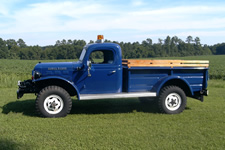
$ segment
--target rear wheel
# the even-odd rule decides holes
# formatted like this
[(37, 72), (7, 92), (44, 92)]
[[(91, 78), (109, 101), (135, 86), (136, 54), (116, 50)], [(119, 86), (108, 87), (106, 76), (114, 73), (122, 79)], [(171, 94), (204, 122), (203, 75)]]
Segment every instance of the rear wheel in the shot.
[(36, 102), (36, 109), (39, 114), (44, 117), (51, 117), (49, 118), (58, 117), (63, 117), (67, 115), (70, 111), (72, 106), (72, 103), (71, 98), (67, 91), (66, 92), (63, 88), (56, 86), (48, 86), (41, 90), (37, 97)]
[(172, 114), (176, 114), (180, 113), (185, 109), (187, 100), (186, 101), (186, 96), (183, 90), (180, 88), (176, 86), (166, 86), (161, 90), (158, 101), (159, 110), (163, 113)]

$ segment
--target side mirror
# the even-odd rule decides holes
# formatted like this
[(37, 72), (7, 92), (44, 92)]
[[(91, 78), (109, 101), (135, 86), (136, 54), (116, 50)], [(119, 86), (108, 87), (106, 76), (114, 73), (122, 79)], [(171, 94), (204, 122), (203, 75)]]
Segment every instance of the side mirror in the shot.
[(88, 77), (92, 77), (91, 76), (90, 72), (92, 64), (91, 61), (87, 61), (88, 71)]
[(90, 69), (92, 65), (91, 61), (87, 61), (87, 65)]

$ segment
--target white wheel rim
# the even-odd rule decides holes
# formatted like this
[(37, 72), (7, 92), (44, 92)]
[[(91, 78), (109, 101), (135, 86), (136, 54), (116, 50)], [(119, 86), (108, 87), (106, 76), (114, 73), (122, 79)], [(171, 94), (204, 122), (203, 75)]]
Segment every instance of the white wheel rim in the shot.
[(63, 108), (64, 104), (62, 98), (60, 96), (56, 95), (51, 95), (47, 97), (44, 101), (44, 109), (50, 114), (56, 114), (60, 112)]
[(168, 95), (165, 100), (165, 105), (167, 109), (171, 111), (175, 111), (175, 110), (179, 109), (179, 108), (181, 105), (182, 101), (180, 95), (176, 93), (172, 93)]

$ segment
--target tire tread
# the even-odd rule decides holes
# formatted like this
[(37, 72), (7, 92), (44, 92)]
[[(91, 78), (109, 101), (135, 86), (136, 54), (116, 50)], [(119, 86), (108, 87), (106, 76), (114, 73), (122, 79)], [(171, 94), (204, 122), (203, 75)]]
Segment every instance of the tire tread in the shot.
[[(158, 100), (158, 106), (159, 110), (161, 113), (172, 114), (177, 114), (183, 112), (183, 111), (185, 108), (187, 100), (186, 102), (186, 96), (183, 90), (183, 89), (180, 88), (180, 87), (172, 85), (168, 86), (165, 86), (160, 92), (160, 94)], [(182, 101), (181, 107), (177, 110), (173, 112), (169, 112), (163, 108), (164, 98), (168, 91), (173, 89), (174, 89), (175, 89), (179, 91), (180, 93), (181, 91), (181, 97), (185, 97), (184, 98)]]
[[(35, 103), (36, 110), (39, 115), (43, 117), (65, 117), (69, 112), (70, 114), (70, 112), (72, 108), (72, 103), (71, 98), (67, 91), (62, 88), (58, 86), (48, 86), (44, 88), (39, 92), (39, 94), (37, 96)], [(63, 95), (65, 95), (65, 99), (68, 103), (68, 107), (67, 112), (63, 115), (57, 116), (59, 115), (47, 116), (43, 115), (43, 113), (41, 113), (41, 111), (39, 107), (39, 104), (41, 100), (41, 96), (45, 93), (49, 91), (52, 91), (50, 90), (54, 90), (62, 92)]]

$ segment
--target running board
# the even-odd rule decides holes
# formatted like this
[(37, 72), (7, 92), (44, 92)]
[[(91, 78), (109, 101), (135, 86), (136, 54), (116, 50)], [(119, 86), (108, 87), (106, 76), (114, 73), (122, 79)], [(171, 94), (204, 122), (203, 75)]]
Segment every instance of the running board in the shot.
[(101, 99), (110, 99), (125, 98), (129, 98), (144, 97), (156, 97), (156, 93), (154, 92), (132, 92), (130, 93), (121, 93), (105, 94), (81, 94), (80, 96), (80, 100), (86, 100)]

